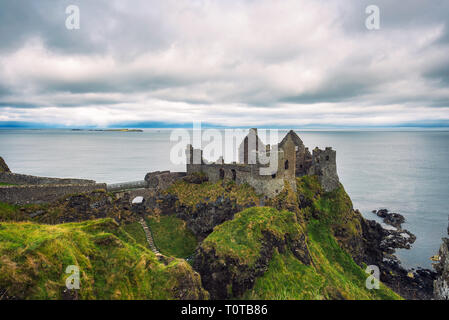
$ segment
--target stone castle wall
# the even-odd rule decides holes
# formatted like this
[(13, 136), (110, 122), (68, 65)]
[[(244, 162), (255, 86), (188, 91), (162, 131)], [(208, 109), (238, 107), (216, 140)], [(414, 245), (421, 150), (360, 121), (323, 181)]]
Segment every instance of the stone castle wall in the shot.
[[(302, 141), (295, 132), (291, 130), (278, 145), (272, 148), (268, 145), (264, 145), (257, 136), (257, 129), (251, 129), (248, 135), (239, 146), (239, 155), (240, 163), (224, 164), (222, 158), (213, 163), (209, 163), (203, 159), (201, 150), (188, 145), (186, 150), (187, 166), (187, 173), (203, 172), (211, 182), (215, 182), (226, 179), (235, 181), (239, 184), (247, 183), (255, 188), (256, 192), (272, 198), (283, 189), (286, 181), (296, 192), (296, 177), (307, 175), (317, 175), (324, 190), (328, 192), (340, 187), (336, 164), (336, 152), (329, 147), (324, 150), (316, 148), (312, 154), (304, 145)], [(261, 155), (267, 157), (275, 152), (277, 153), (277, 172), (266, 175), (260, 173), (260, 169), (264, 166), (259, 163)]]
[(328, 147), (324, 150), (316, 148), (313, 151), (312, 161), (312, 165), (309, 171), (309, 175), (317, 175), (320, 183), (323, 188), (326, 192), (332, 191), (338, 188), (340, 184), (339, 182), (339, 178), (337, 174), (336, 157), (336, 152), (330, 147)]

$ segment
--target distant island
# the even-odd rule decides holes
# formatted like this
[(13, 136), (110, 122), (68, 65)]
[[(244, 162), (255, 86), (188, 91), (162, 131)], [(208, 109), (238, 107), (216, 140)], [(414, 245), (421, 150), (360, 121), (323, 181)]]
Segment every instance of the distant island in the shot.
[(143, 130), (141, 129), (72, 129), (72, 131), (93, 131), (110, 132), (143, 132)]

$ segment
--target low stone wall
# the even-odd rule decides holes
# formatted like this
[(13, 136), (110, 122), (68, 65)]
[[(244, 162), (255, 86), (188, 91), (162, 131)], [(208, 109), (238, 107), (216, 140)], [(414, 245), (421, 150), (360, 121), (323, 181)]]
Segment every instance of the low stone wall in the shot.
[(65, 185), (84, 184), (82, 185), (91, 184), (95, 184), (96, 182), (92, 180), (81, 179), (63, 178), (55, 178), (43, 177), (28, 175), (14, 173), (0, 172), (0, 182), (9, 184), (22, 185), (52, 185), (50, 184), (57, 185)]
[(114, 192), (122, 190), (137, 189), (143, 188), (147, 187), (147, 182), (143, 180), (139, 181), (127, 182), (120, 183), (110, 184), (107, 185), (107, 190), (111, 192)]
[(148, 173), (145, 177), (145, 181), (147, 182), (147, 187), (156, 189), (161, 190), (163, 190), (167, 188), (172, 184), (187, 175), (186, 174), (185, 172), (179, 172), (161, 171), (157, 171), (155, 172)]
[(90, 192), (101, 189), (106, 190), (106, 184), (81, 184), (60, 184), (38, 185), (1, 186), (0, 187), (0, 202), (3, 202), (11, 204), (35, 204), (51, 202), (69, 194)]

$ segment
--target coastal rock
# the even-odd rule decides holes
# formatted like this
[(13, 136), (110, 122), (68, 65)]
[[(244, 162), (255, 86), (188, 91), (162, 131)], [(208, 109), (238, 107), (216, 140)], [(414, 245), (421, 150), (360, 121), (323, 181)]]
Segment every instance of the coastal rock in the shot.
[(401, 214), (395, 213), (391, 213), (386, 209), (381, 209), (376, 212), (374, 209), (373, 213), (374, 213), (379, 217), (383, 218), (384, 223), (385, 223), (394, 227), (400, 229), (403, 222), (404, 223), (405, 222), (405, 218)]
[[(347, 250), (359, 266), (370, 265), (375, 265), (379, 267), (380, 273), (380, 280), (399, 294), (406, 299), (417, 300), (427, 300), (433, 298), (433, 282), (436, 277), (436, 273), (428, 269), (409, 270), (405, 269), (401, 264), (400, 260), (394, 255), (396, 249), (409, 249), (412, 243), (416, 240), (416, 236), (407, 230), (401, 229), (399, 224), (394, 223), (399, 227), (394, 227), (389, 224), (382, 225), (376, 221), (365, 219), (358, 210), (353, 210), (353, 215), (352, 220), (358, 220), (361, 227), (361, 232), (349, 238), (340, 235), (334, 231), (334, 234), (342, 247)], [(379, 212), (379, 217), (385, 218), (390, 215), (386, 209), (372, 212), (376, 214)], [(401, 221), (401, 218), (390, 220), (386, 221)]]
[(415, 241), (417, 237), (407, 230), (401, 229), (401, 225), (405, 220), (402, 215), (394, 213), (390, 213), (385, 208), (378, 211), (374, 210), (373, 213), (384, 219), (385, 224), (387, 225), (383, 226), (375, 221), (365, 219), (361, 217), (362, 227), (363, 233), (362, 233), (364, 253), (363, 258), (355, 261), (359, 263), (363, 261), (367, 264), (377, 265), (381, 271), (380, 280), (405, 298), (412, 300), (427, 300), (432, 298), (433, 294), (433, 282), (436, 277), (436, 273), (430, 270), (421, 268), (408, 270), (403, 267), (400, 261), (394, 254), (397, 249), (409, 249)]
[(438, 274), (437, 278), (434, 282), (434, 298), (438, 300), (449, 300), (449, 238), (442, 238), (443, 242), (440, 247), (438, 255), (439, 261), (432, 265)]
[(9, 168), (6, 163), (2, 157), (0, 157), (0, 172), (6, 173), (10, 173), (11, 172)]

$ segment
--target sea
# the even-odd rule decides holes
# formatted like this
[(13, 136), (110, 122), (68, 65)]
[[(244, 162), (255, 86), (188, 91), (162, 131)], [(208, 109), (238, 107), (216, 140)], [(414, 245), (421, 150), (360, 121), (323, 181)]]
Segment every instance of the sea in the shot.
[[(438, 252), (442, 237), (447, 236), (449, 208), (449, 131), (347, 130), (331, 131), (295, 130), (309, 149), (331, 146), (337, 153), (337, 167), (340, 180), (353, 201), (354, 208), (359, 209), (365, 218), (381, 221), (371, 211), (383, 208), (402, 214), (407, 219), (403, 227), (416, 235), (417, 239), (410, 250), (401, 249), (396, 252), (403, 265), (408, 268), (431, 268), (430, 257)], [(142, 180), (147, 172), (159, 170), (185, 171), (185, 164), (177, 160), (183, 159), (182, 148), (186, 134), (193, 138), (193, 130), (184, 130), (184, 136), (177, 130), (165, 129), (145, 129), (141, 132), (126, 132), (59, 129), (0, 129), (0, 154), (13, 172), (40, 176), (94, 179), (98, 182), (113, 183)], [(287, 130), (278, 130), (279, 140), (286, 134)], [(224, 129), (217, 129), (211, 136), (218, 133), (225, 135)], [(236, 136), (243, 138), (245, 131), (241, 130)]]

